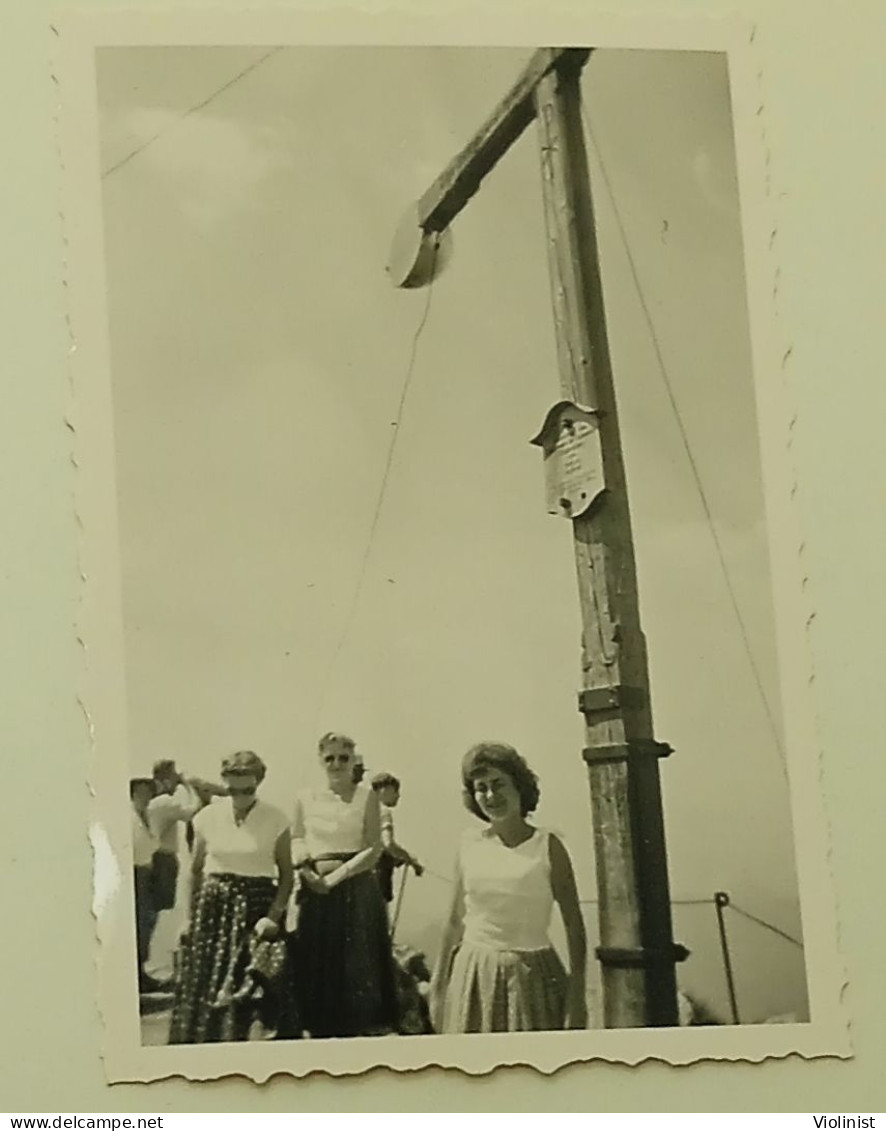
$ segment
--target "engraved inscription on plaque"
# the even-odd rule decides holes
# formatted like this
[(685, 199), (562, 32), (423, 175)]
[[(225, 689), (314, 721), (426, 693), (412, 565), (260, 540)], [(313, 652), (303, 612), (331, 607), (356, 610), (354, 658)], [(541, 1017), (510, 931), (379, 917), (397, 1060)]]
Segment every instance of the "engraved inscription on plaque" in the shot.
[(554, 406), (548, 414), (540, 432), (531, 442), (543, 449), (546, 490), (546, 505), (549, 513), (571, 518), (577, 517), (585, 512), (605, 488), (602, 453), (597, 414), (592, 410), (564, 400)]

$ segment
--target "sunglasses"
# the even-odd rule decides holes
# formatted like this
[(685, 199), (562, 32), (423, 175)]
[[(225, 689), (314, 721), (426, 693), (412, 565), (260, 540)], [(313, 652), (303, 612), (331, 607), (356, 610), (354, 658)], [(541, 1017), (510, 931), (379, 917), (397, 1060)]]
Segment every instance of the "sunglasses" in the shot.
[(336, 764), (341, 765), (347, 765), (351, 760), (353, 756), (349, 753), (345, 754), (328, 754), (323, 756), (323, 762), (329, 766)]
[(229, 796), (251, 796), (255, 795), (257, 791), (257, 787), (253, 786), (228, 786), (228, 792)]

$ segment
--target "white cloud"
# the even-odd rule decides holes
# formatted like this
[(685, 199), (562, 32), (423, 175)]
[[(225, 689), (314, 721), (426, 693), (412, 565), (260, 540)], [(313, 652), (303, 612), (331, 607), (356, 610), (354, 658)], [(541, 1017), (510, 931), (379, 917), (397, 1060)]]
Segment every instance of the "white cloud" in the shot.
[(135, 108), (125, 115), (125, 133), (131, 140), (132, 148), (148, 143), (134, 159), (147, 171), (166, 180), (184, 215), (199, 226), (209, 227), (231, 213), (252, 204), (254, 190), (279, 170), (292, 164), (291, 139), (284, 140), (278, 128), (267, 124), (246, 128), (240, 122), (203, 111), (198, 115), (185, 116), (159, 108)]

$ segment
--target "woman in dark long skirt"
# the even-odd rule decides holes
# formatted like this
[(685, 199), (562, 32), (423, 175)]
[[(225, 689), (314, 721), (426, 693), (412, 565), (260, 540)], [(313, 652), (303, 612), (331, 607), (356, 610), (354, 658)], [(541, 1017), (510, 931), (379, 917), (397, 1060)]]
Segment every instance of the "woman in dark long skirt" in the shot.
[(299, 1036), (291, 994), (291, 979), (279, 968), (283, 946), (276, 946), (293, 883), (289, 822), (283, 812), (255, 797), (266, 770), (262, 761), (251, 751), (242, 751), (222, 761), (222, 776), (230, 797), (203, 808), (194, 819), (193, 887), (191, 920), (184, 940), (169, 1039), (170, 1044), (246, 1040), (255, 1019), (281, 1037)]
[(374, 870), (381, 851), (380, 807), (377, 795), (368, 785), (353, 783), (354, 741), (344, 735), (326, 734), (320, 741), (319, 755), (327, 778), (327, 787), (304, 792), (297, 797), (293, 829), (295, 858), (301, 883), (295, 949), (301, 1021), (309, 1036), (317, 1038), (380, 1035), (397, 1031), (398, 1015), (395, 970), (385, 905)]

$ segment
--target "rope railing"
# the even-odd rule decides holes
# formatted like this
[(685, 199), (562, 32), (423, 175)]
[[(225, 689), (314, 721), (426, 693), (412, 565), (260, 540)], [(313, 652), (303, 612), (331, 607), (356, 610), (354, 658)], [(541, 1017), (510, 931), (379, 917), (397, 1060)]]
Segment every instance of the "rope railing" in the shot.
[[(713, 901), (712, 897), (706, 898), (684, 899), (673, 899), (670, 901), (672, 906), (710, 905)], [(580, 899), (578, 904), (582, 905), (597, 906), (601, 902), (597, 899)]]
[[(671, 900), (672, 907), (710, 907), (715, 913), (724, 974), (728, 994), (732, 1023), (741, 1024), (737, 990), (727, 926), (726, 912), (730, 910), (743, 919), (771, 933), (804, 952), (804, 946), (802, 941), (780, 927), (734, 903), (726, 892), (718, 891), (707, 897), (677, 898)], [(392, 928), (392, 937), (401, 916), (405, 886), (405, 875), (399, 893)], [(450, 885), (454, 882), (452, 878), (425, 867), (424, 874), (438, 881)], [(598, 907), (601, 901), (596, 898), (580, 898), (579, 905), (583, 907)]]
[[(780, 927), (757, 915), (752, 913), (737, 905), (730, 899), (726, 906), (741, 917), (767, 930), (802, 950), (804, 946), (802, 941)], [(675, 907), (703, 906), (716, 907), (717, 897), (716, 893), (710, 896), (690, 898), (676, 898), (671, 900), (671, 905)], [(452, 878), (425, 866), (422, 874), (450, 885), (454, 882)], [(599, 906), (599, 899), (593, 898), (579, 898), (579, 906)]]

